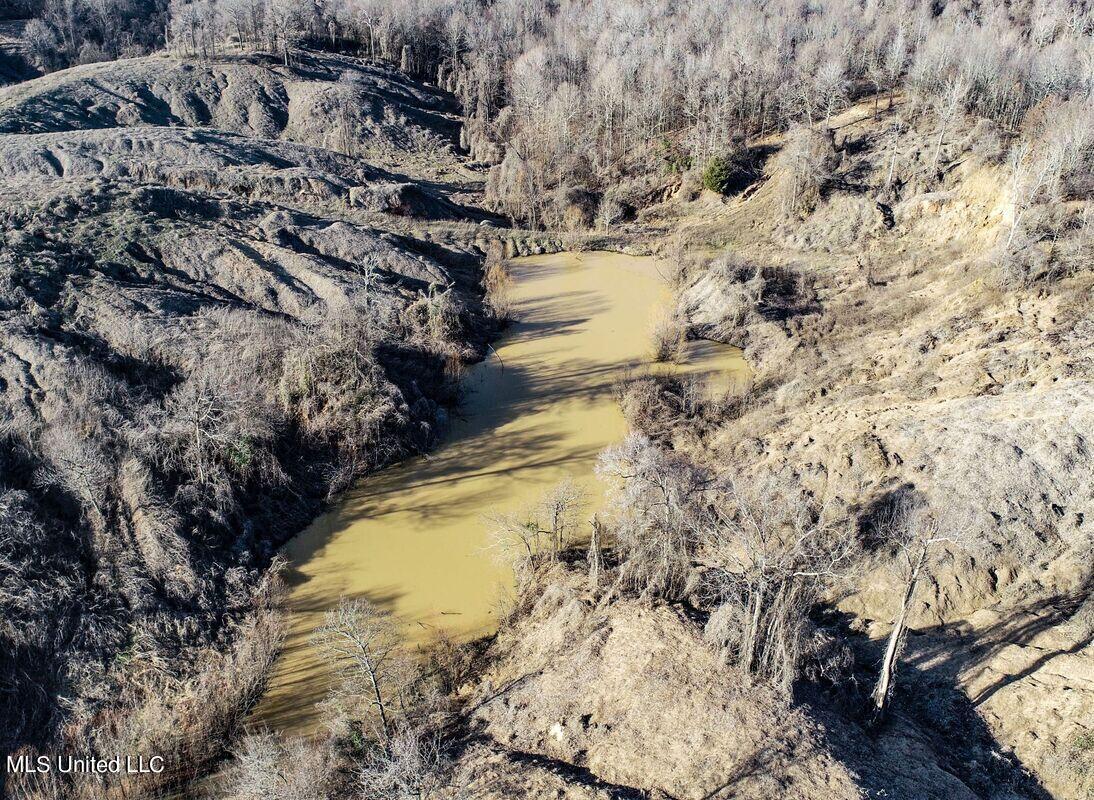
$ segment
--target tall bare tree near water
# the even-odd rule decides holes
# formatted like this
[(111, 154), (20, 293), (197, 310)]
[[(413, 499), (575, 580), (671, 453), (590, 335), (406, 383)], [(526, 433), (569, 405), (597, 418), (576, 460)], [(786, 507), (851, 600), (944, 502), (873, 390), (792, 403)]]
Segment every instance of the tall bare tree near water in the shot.
[(813, 502), (789, 475), (744, 476), (728, 481), (716, 510), (717, 522), (708, 529), (703, 553), (713, 566), (706, 576), (708, 591), (717, 606), (706, 625), (706, 638), (719, 646), (727, 660), (738, 665), (743, 674), (765, 680), (788, 696), (809, 638), (808, 614), (826, 587), (850, 575), (858, 551), (857, 542), (845, 520)]
[(693, 559), (704, 532), (713, 522), (710, 505), (713, 476), (681, 454), (663, 449), (642, 434), (631, 434), (620, 444), (608, 448), (599, 456), (596, 473), (609, 484), (607, 511), (614, 523), (613, 540), (620, 557), (619, 580), (621, 585), (646, 597), (660, 597), (674, 602), (687, 595), (693, 575)]
[(323, 625), (315, 632), (315, 639), (320, 648), (339, 666), (341, 685), (335, 689), (336, 699), (351, 699), (351, 695), (363, 698), (375, 714), (378, 737), (386, 749), (391, 748), (395, 735), (392, 707), (403, 667), (400, 649), (401, 639), (397, 626), (391, 615), (367, 599), (345, 600), (326, 614)]
[[(324, 623), (314, 635), (323, 652), (339, 666), (339, 680), (329, 701), (337, 715), (335, 725), (348, 723), (348, 727), (361, 742), (359, 759), (350, 772), (364, 798), (420, 798), (428, 795), (444, 759), (440, 731), (446, 715), (443, 695), (437, 691), (436, 678), (408, 650), (396, 617), (366, 598), (344, 599), (326, 615)], [(367, 709), (367, 716), (362, 720), (361, 709)], [(356, 727), (363, 722), (367, 726), (361, 731)]]

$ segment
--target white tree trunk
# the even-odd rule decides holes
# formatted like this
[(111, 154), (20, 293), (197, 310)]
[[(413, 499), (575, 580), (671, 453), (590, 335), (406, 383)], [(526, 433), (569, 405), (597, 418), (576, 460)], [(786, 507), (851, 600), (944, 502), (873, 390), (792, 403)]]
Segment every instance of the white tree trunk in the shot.
[(599, 520), (595, 516), (592, 521), (592, 532), (589, 550), (589, 581), (590, 589), (595, 590), (599, 588), (600, 580), (603, 567), (602, 546), (602, 526)]
[(875, 719), (880, 719), (885, 713), (895, 680), (897, 661), (906, 630), (908, 610), (914, 597), (919, 575), (926, 558), (927, 547), (925, 544), (921, 549), (916, 562), (910, 574), (898, 614), (888, 640), (884, 656), (880, 667), (878, 679), (871, 697)]

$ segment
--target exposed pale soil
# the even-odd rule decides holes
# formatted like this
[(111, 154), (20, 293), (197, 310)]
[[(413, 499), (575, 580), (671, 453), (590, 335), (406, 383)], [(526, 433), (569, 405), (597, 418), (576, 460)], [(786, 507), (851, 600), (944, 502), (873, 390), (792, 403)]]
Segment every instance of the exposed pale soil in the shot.
[[(753, 263), (789, 265), (803, 275), (808, 297), (789, 309), (747, 307), (740, 284), (725, 283), (713, 272), (697, 275), (682, 297), (693, 322), (709, 333), (742, 346), (757, 369), (756, 396), (746, 413), (709, 433), (709, 457), (769, 468), (791, 468), (823, 498), (862, 508), (884, 501), (888, 493), (907, 485), (984, 535), (945, 559), (914, 601), (914, 627), (924, 632), (909, 643), (909, 658), (928, 684), (953, 680), (994, 734), (1058, 797), (1077, 797), (1075, 777), (1060, 767), (1066, 750), (1094, 724), (1092, 620), (1089, 602), (1094, 531), (1094, 312), (1089, 301), (1094, 284), (1089, 272), (1027, 289), (1001, 289), (989, 254), (1009, 220), (1006, 184), (1001, 168), (972, 150), (977, 137), (957, 129), (941, 161), (952, 163), (938, 187), (922, 187), (913, 165), (932, 132), (897, 134), (857, 108), (837, 135), (845, 148), (839, 174), (874, 187), (885, 181), (886, 153), (900, 152), (894, 172), (911, 176), (892, 202), (892, 229), (868, 193), (836, 188), (801, 226), (780, 223), (775, 201), (782, 175), (769, 168), (767, 182), (744, 200), (704, 201), (706, 214), (680, 228), (687, 242), (722, 246)], [(863, 589), (838, 601), (854, 628), (876, 639), (886, 634), (900, 596), (884, 552), (875, 554), (876, 568), (859, 581)]]
[[(789, 711), (760, 689), (740, 686), (701, 640), (699, 624), (681, 609), (621, 600), (601, 609), (574, 575), (562, 572), (532, 610), (490, 645), (484, 675), (463, 690), (469, 734), (448, 790), (477, 797), (855, 797), (1043, 797), (1015, 766), (1007, 750), (1056, 798), (1078, 797), (1065, 763), (1066, 748), (1094, 723), (1090, 603), (1094, 333), (1088, 273), (1022, 291), (998, 289), (987, 255), (1006, 220), (997, 164), (973, 152), (963, 130), (946, 143), (942, 183), (920, 178), (935, 132), (896, 131), (864, 119), (860, 107), (841, 120), (842, 178), (808, 219), (792, 225), (779, 221), (777, 168), (737, 199), (672, 199), (643, 214), (635, 228), (647, 236), (675, 232), (690, 250), (730, 250), (755, 264), (792, 266), (804, 277), (797, 294), (764, 306), (737, 282), (692, 268), (680, 300), (695, 331), (744, 347), (757, 375), (745, 413), (702, 432), (696, 454), (710, 462), (793, 469), (817, 495), (862, 510), (910, 483), (936, 506), (969, 508), (989, 538), (973, 553), (950, 556), (918, 598), (895, 713), (883, 731), (871, 735), (824, 697), (807, 695)], [(207, 315), (225, 309), (295, 326), (336, 307), (370, 302), (378, 315), (399, 319), (431, 285), (453, 283), (475, 322), (477, 247), (496, 234), (465, 203), (465, 187), (420, 178), (457, 173), (457, 124), (447, 97), (388, 70), (341, 57), (306, 55), (291, 70), (259, 57), (188, 63), (157, 57), (78, 67), (0, 91), (0, 189), (3, 193), (2, 409), (6, 424), (41, 432), (71, 404), (69, 369), (90, 360), (105, 367), (146, 407), (161, 401), (172, 384), (132, 360), (152, 353), (183, 375), (228, 341)], [(109, 661), (131, 629), (156, 630), (166, 607), (215, 609), (228, 581), (255, 567), (255, 523), (235, 519), (211, 540), (191, 523), (164, 534), (134, 516), (133, 548), (93, 541), (80, 545), (105, 566), (87, 576), (114, 604), (94, 620), (111, 631), (103, 647), (80, 655)], [(398, 337), (380, 350), (380, 424), (403, 447), (431, 442), (437, 407), (428, 381), (440, 365)], [(895, 596), (886, 553), (877, 553), (865, 590), (833, 598), (855, 638), (864, 676), (892, 619)], [(267, 503), (270, 524), (287, 534), (315, 509), (327, 478), (303, 473), (304, 503)], [(903, 180), (890, 205), (893, 227), (864, 186), (878, 186), (892, 163)], [(499, 231), (511, 254), (561, 248), (562, 239)], [(4, 483), (33, 492), (30, 476), (10, 469)], [(129, 479), (118, 508), (141, 506)], [(208, 631), (195, 628), (180, 645), (205, 645)], [(73, 530), (66, 516), (52, 533), (61, 541)]]
[[(759, 180), (735, 198), (678, 195), (643, 212), (629, 228), (639, 238), (663, 240), (666, 255), (728, 252), (749, 266), (736, 276), (691, 256), (679, 303), (695, 333), (742, 346), (756, 374), (738, 413), (673, 439), (708, 464), (792, 471), (819, 498), (864, 519), (895, 492), (910, 487), (984, 533), (965, 551), (947, 553), (917, 594), (893, 712), (880, 730), (866, 730), (861, 712), (900, 594), (888, 551), (870, 553), (864, 574), (833, 595), (834, 623), (853, 645), (860, 696), (837, 700), (804, 686), (790, 712), (716, 662), (696, 622), (681, 610), (620, 599), (601, 607), (574, 572), (554, 574), (544, 595), (489, 647), (486, 672), (467, 692), (469, 742), (458, 760), (454, 784), (471, 786), (475, 796), (508, 797), (523, 778), (527, 797), (699, 797), (1082, 798), (1073, 749), (1094, 727), (1094, 613), (1089, 602), (1094, 506), (1094, 323), (1089, 272), (1023, 289), (1002, 289), (990, 253), (1009, 220), (1003, 169), (983, 144), (985, 132), (956, 125), (941, 149), (942, 178), (928, 172), (937, 131), (873, 119), (863, 105), (836, 119), (839, 162), (817, 208), (803, 220), (785, 221), (778, 202), (786, 178), (770, 157)], [(787, 267), (795, 277), (792, 289), (755, 277), (756, 267)], [(895, 187), (881, 208), (874, 197), (892, 167)], [(778, 155), (777, 137), (762, 145)]]
[[(489, 666), (463, 698), (468, 707), (468, 739), (451, 780), (451, 793), (459, 786), (479, 797), (546, 797), (813, 798), (820, 800), (874, 796), (911, 800), (992, 797), (1040, 797), (993, 747), (992, 735), (975, 723), (940, 720), (933, 730), (902, 711), (881, 730), (868, 732), (831, 697), (803, 695), (789, 708), (761, 685), (747, 686), (738, 672), (723, 665), (703, 638), (701, 626), (681, 609), (619, 599), (604, 607), (602, 593), (589, 593), (583, 573), (562, 567), (549, 576), (550, 586), (515, 626), (501, 633), (485, 656)], [(520, 780), (527, 780), (522, 794), (513, 790)]]

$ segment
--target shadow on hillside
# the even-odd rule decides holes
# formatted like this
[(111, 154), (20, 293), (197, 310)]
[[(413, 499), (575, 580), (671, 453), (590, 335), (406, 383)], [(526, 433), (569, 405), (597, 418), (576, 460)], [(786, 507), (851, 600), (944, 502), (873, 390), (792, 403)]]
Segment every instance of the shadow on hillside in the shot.
[[(906, 662), (937, 679), (955, 680), (961, 672), (976, 664), (983, 664), (1009, 645), (1027, 645), (1037, 636), (1048, 629), (1063, 625), (1071, 621), (1094, 591), (1094, 575), (1079, 588), (1068, 594), (1036, 601), (992, 624), (975, 630), (953, 629), (940, 636), (933, 634), (919, 636), (906, 655)], [(1078, 652), (1094, 641), (1094, 631), (1086, 631), (1084, 635), (1077, 635), (1074, 643), (1060, 648), (1044, 650), (1017, 674), (1003, 676), (971, 698), (974, 705), (980, 705), (1006, 686), (1028, 676), (1057, 656)]]
[(1006, 745), (998, 741), (979, 714), (976, 707), (1007, 686), (1030, 675), (1057, 656), (1077, 652), (1092, 642), (1091, 632), (1076, 636), (1072, 644), (1040, 652), (1019, 673), (1003, 676), (970, 698), (959, 684), (959, 676), (988, 661), (1008, 645), (1026, 645), (1045, 630), (1067, 623), (1077, 612), (1094, 585), (1091, 580), (1074, 593), (1029, 604), (993, 624), (973, 631), (961, 625), (945, 626), (924, 632), (912, 632), (901, 660), (891, 710), (885, 721), (873, 729), (865, 724), (868, 696), (885, 641), (847, 634), (860, 666), (853, 700), (836, 702), (813, 687), (802, 687), (799, 700), (824, 727), (825, 740), (833, 755), (858, 775), (864, 796), (911, 800), (967, 796), (994, 797), (1004, 788), (1014, 797), (1047, 800), (1052, 797)]

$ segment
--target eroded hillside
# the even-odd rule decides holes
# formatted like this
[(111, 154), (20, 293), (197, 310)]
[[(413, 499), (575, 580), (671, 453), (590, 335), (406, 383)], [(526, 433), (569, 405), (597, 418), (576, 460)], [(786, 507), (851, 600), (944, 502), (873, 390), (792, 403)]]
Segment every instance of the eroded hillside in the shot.
[(414, 81), (394, 69), (344, 56), (301, 52), (290, 68), (272, 56), (248, 55), (204, 61), (183, 61), (167, 56), (152, 56), (79, 66), (7, 88), (0, 97), (0, 132), (28, 133), (142, 126), (206, 127), (266, 139), (280, 139), (355, 156), (375, 164), (398, 165), (402, 171), (417, 169), (433, 173), (455, 163), (454, 149), (460, 129), (451, 97)]
[[(499, 256), (585, 247), (661, 253), (679, 303), (653, 326), (653, 352), (672, 361), (697, 337), (742, 346), (754, 376), (721, 395), (684, 377), (631, 376), (615, 389), (632, 434), (598, 458), (607, 500), (594, 516), (565, 480), (533, 506), (489, 519), (516, 582), (494, 636), (410, 648), (383, 595), (332, 600), (316, 642), (340, 665), (320, 737), (295, 739), (260, 730), (238, 739), (215, 791), (224, 798), (469, 797), (1088, 798), (1094, 781), (1091, 425), (1093, 421), (1091, 8), (1075, 0), (968, 2), (614, 2), (239, 3), (182, 0), (158, 9), (128, 54), (163, 45), (189, 57), (121, 58), (124, 35), (103, 23), (102, 4), (35, 4), (33, 26), (0, 41), (0, 81), (27, 81), (0, 91), (0, 326), (0, 723), (2, 744), (25, 753), (80, 748), (167, 753), (179, 784), (223, 754), (280, 641), (269, 562), (275, 546), (353, 477), (434, 442), (462, 362), (475, 357), (499, 321), (481, 295), (512, 280)], [(132, 796), (145, 786), (28, 778), (15, 789), (36, 798)], [(563, 292), (557, 320), (529, 320), (541, 329), (582, 325), (580, 298)], [(301, 43), (360, 53), (403, 68), (301, 50)], [(478, 199), (530, 229), (498, 230)], [(434, 76), (451, 95), (407, 77)]]
[[(1094, 426), (1094, 318), (1091, 313), (1089, 149), (1062, 179), (1061, 199), (1033, 204), (1030, 214), (1056, 235), (1020, 255), (1029, 273), (1017, 280), (1002, 248), (1011, 240), (1021, 188), (990, 125), (959, 124), (949, 132), (931, 169), (939, 133), (930, 119), (904, 120), (899, 108), (875, 121), (868, 105), (840, 117), (821, 196), (802, 218), (787, 218), (781, 207), (787, 194), (787, 160), (771, 159), (761, 185), (684, 223), (680, 234), (694, 246), (726, 248), (726, 255), (690, 272), (680, 299), (689, 320), (701, 333), (742, 345), (757, 371), (749, 396), (728, 419), (717, 419), (703, 438), (707, 458), (772, 470), (792, 469), (817, 496), (870, 513), (912, 489), (936, 507), (961, 516), (975, 540), (954, 546), (916, 596), (908, 660), (916, 666), (916, 681), (903, 696), (916, 708), (916, 698), (958, 688), (971, 705), (950, 705), (954, 720), (966, 712), (979, 720), (1059, 797), (1082, 796), (1067, 754), (1089, 729), (1094, 703), (1091, 642), (1092, 462), (1090, 439)], [(856, 589), (837, 600), (854, 629), (876, 639), (886, 634), (899, 606), (900, 588), (889, 566), (891, 553), (882, 548), (870, 555)], [(1051, 129), (1030, 123), (1023, 133), (1038, 154), (1051, 150)], [(924, 718), (948, 718), (928, 705), (920, 708)], [(1068, 108), (1046, 110), (1059, 123)]]
[[(485, 217), (448, 197), (460, 188), (407, 177), (425, 167), (439, 173), (455, 162), (454, 124), (444, 95), (413, 83), (392, 69), (340, 57), (302, 57), (292, 69), (257, 57), (197, 63), (159, 56), (76, 68), (0, 91), (1, 211), (0, 398), (4, 627), (0, 659), (4, 750), (49, 751), (85, 741), (104, 754), (132, 741), (172, 755), (172, 780), (200, 768), (254, 697), (278, 640), (266, 570), (276, 545), (310, 518), (327, 495), (361, 473), (431, 444), (444, 422), (440, 404), (453, 400), (447, 367), (474, 356), (491, 323), (479, 297), (477, 250), (426, 240)], [(23, 789), (68, 797), (78, 789), (29, 777)]]
[[(1078, 157), (1062, 167), (1058, 194), (1023, 201), (1006, 140), (985, 121), (961, 120), (940, 135), (936, 118), (903, 111), (899, 101), (859, 104), (833, 120), (831, 135), (798, 131), (759, 142), (737, 158), (744, 167), (725, 198), (663, 177), (665, 202), (648, 207), (628, 226), (639, 238), (660, 237), (665, 257), (678, 264), (679, 322), (688, 335), (741, 345), (755, 371), (750, 381), (717, 400), (698, 401), (686, 382), (638, 380), (620, 394), (631, 425), (660, 446), (632, 442), (602, 463), (624, 458), (616, 533), (599, 580), (583, 558), (532, 571), (506, 626), (482, 656), (482, 673), (466, 688), (466, 741), (451, 783), (490, 797), (511, 797), (519, 784), (536, 797), (852, 797), (937, 798), (1087, 796), (1085, 751), (1094, 705), (1091, 587), (1094, 400), (1094, 319), (1091, 315), (1089, 142), (1078, 139)], [(946, 529), (912, 603), (892, 712), (881, 724), (869, 716), (870, 692), (905, 586), (889, 526), (907, 496), (936, 510)], [(832, 575), (804, 627), (792, 702), (755, 679), (772, 653), (735, 664), (749, 622), (738, 602), (765, 620), (766, 648), (788, 646), (787, 622), (749, 595), (751, 580), (766, 580), (777, 605), (792, 571)], [(821, 555), (784, 544), (786, 535), (832, 536), (825, 518), (854, 531), (854, 542), (832, 537)], [(1022, 131), (1032, 153), (1051, 153), (1053, 128), (1032, 122)], [(1037, 223), (1019, 248), (1015, 207)], [(854, 548), (855, 568), (841, 567), (834, 547)], [(752, 514), (766, 539), (731, 521)], [(727, 551), (715, 531), (723, 524), (737, 532)], [(729, 505), (711, 522), (702, 502)], [(1045, 110), (1057, 124), (1076, 108)]]

